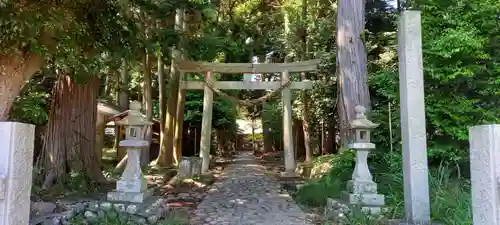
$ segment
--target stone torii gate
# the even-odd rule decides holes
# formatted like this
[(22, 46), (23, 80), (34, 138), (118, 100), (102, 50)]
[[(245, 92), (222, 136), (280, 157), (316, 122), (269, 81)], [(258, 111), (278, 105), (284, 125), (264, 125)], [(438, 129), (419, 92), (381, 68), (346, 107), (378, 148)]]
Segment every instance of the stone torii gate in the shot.
[[(300, 62), (263, 64), (241, 63), (217, 63), (203, 62), (184, 60), (176, 60), (176, 66), (179, 71), (205, 74), (205, 82), (201, 81), (181, 81), (180, 88), (187, 90), (204, 90), (204, 96), (200, 148), (200, 156), (203, 160), (202, 167), (202, 172), (207, 172), (209, 168), (210, 159), (209, 155), (211, 143), (213, 100), (213, 88), (223, 90), (233, 89), (262, 90), (278, 89), (282, 88), (283, 120), (283, 134), (285, 158), (285, 170), (281, 175), (285, 177), (290, 176), (296, 176), (295, 171), (296, 166), (293, 142), (292, 127), (292, 100), (291, 89), (311, 89), (313, 86), (313, 81), (290, 82), (289, 73), (300, 72), (316, 71), (320, 60), (316, 59)], [(224, 74), (263, 73), (282, 73), (281, 81), (276, 81), (268, 82), (264, 81), (254, 82), (232, 81), (220, 81), (214, 82), (213, 72)]]

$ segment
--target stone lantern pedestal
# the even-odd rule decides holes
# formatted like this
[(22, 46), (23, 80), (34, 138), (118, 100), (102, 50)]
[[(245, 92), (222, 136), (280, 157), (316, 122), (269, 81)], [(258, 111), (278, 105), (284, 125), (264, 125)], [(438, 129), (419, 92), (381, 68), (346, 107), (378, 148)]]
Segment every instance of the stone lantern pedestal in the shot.
[(355, 107), (356, 119), (351, 122), (349, 126), (352, 136), (352, 140), (348, 147), (356, 151), (355, 166), (352, 176), (352, 179), (347, 182), (347, 190), (341, 193), (341, 200), (327, 199), (327, 203), (325, 209), (325, 217), (332, 219), (340, 224), (344, 223), (346, 220), (346, 213), (355, 206), (361, 207), (362, 211), (369, 214), (379, 214), (385, 203), (385, 196), (377, 193), (377, 185), (373, 180), (368, 165), (368, 155), (371, 150), (375, 149), (375, 144), (370, 142), (370, 131), (378, 126), (367, 119), (365, 115), (365, 108), (361, 106)]
[(140, 165), (140, 160), (141, 150), (149, 150), (149, 143), (144, 140), (124, 140), (120, 142), (120, 147), (127, 148), (128, 159), (127, 160), (127, 164), (122, 176), (117, 182), (116, 191), (108, 193), (107, 198), (111, 201), (122, 201), (127, 202), (140, 203), (144, 202), (144, 200), (152, 195), (152, 190), (147, 188), (147, 181), (144, 177)]
[(130, 109), (127, 116), (121, 120), (115, 123), (125, 126), (126, 138), (119, 143), (120, 147), (126, 148), (128, 157), (127, 164), (121, 177), (117, 182), (116, 189), (101, 198), (90, 201), (82, 201), (66, 206), (67, 210), (54, 218), (52, 224), (68, 224), (73, 217), (77, 216), (84, 220), (81, 224), (98, 224), (102, 218), (111, 217), (116, 218), (127, 224), (157, 224), (162, 219), (166, 217), (169, 210), (166, 199), (158, 196), (153, 196), (153, 189), (148, 187), (148, 183), (143, 174), (140, 164), (140, 159), (141, 151), (148, 151), (150, 143), (146, 140), (145, 135), (148, 128), (152, 123), (140, 112), (141, 106), (140, 102), (135, 101), (130, 103)]
[(153, 124), (143, 116), (140, 111), (141, 107), (140, 103), (135, 101), (130, 104), (130, 110), (128, 116), (117, 122), (117, 124), (124, 125), (126, 132), (126, 140), (120, 141), (119, 146), (127, 149), (128, 158), (126, 167), (121, 177), (117, 182), (117, 186), (116, 191), (108, 193), (107, 198), (111, 201), (119, 201), (135, 203), (140, 203), (144, 202), (146, 198), (152, 195), (152, 190), (147, 189), (147, 181), (144, 177), (141, 169), (140, 162), (141, 151), (148, 151), (150, 146), (149, 142), (145, 140), (145, 135), (148, 128)]
[(366, 118), (365, 114), (365, 108), (361, 106), (357, 106), (355, 109), (356, 115), (356, 119), (352, 121), (349, 128), (352, 132), (353, 138), (353, 142), (347, 146), (356, 151), (356, 164), (352, 176), (352, 180), (348, 181), (347, 186), (347, 191), (342, 193), (342, 199), (350, 205), (359, 205), (363, 211), (373, 214), (377, 214), (380, 213), (381, 209), (385, 202), (384, 195), (377, 194), (377, 184), (373, 180), (368, 165), (368, 155), (370, 150), (375, 149), (375, 144), (370, 142), (370, 130), (379, 126)]

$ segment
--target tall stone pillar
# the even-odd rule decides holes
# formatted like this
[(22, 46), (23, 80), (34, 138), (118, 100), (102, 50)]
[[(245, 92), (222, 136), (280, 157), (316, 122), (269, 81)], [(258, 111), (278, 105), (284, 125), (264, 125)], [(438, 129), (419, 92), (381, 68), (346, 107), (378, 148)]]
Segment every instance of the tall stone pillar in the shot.
[[(297, 176), (295, 172), (296, 166), (295, 157), (293, 135), (293, 131), (292, 133), (293, 128), (292, 123), (293, 123), (292, 114), (292, 96), (290, 88), (287, 87), (282, 90), (283, 119), (283, 140), (285, 168), (285, 171), (280, 174), (284, 177), (292, 177)], [(288, 83), (290, 79), (289, 77), (289, 73), (286, 69), (282, 74), (282, 84)]]
[[(213, 102), (213, 92), (209, 87), (205, 87), (204, 90), (203, 111), (201, 132), (200, 143), (200, 156), (202, 159), (202, 165), (201, 172), (203, 173), (208, 172), (210, 164), (210, 152), (211, 144), (212, 124)], [(206, 73), (206, 77), (205, 78), (207, 83), (213, 85), (214, 81), (213, 75), (211, 71)]]
[(0, 122), (0, 213), (0, 225), (26, 225), (29, 223), (30, 207), (30, 198), (32, 183), (32, 172), (35, 129), (34, 125), (12, 122)]
[(500, 213), (498, 210), (500, 207), (500, 187), (499, 183), (500, 167), (500, 124), (488, 125), (476, 126), (469, 128), (470, 158), (471, 178), (473, 225), (500, 225)]
[(426, 134), (425, 104), (423, 72), (422, 46), (421, 33), (421, 18), (420, 11), (412, 10), (402, 11), (399, 19), (398, 32), (400, 91), (401, 125), (404, 184), (404, 193), (405, 213), (407, 224), (430, 224), (430, 207), (428, 177)]

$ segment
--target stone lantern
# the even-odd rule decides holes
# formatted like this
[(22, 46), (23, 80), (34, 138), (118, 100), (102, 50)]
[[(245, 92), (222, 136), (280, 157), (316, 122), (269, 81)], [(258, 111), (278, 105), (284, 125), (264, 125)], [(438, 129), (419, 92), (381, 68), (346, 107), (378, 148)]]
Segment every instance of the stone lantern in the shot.
[(347, 186), (347, 191), (343, 193), (343, 198), (351, 205), (360, 205), (363, 211), (374, 214), (376, 214), (380, 212), (385, 200), (383, 195), (377, 194), (377, 184), (373, 180), (368, 165), (368, 154), (370, 150), (375, 149), (375, 144), (371, 143), (370, 140), (371, 131), (379, 125), (374, 123), (367, 119), (365, 114), (366, 110), (363, 106), (355, 106), (356, 119), (352, 121), (349, 126), (352, 136), (352, 142), (347, 146), (356, 151), (356, 159), (354, 171), (352, 175), (352, 180), (348, 181)]
[(152, 190), (148, 190), (147, 185), (147, 181), (144, 177), (141, 169), (140, 162), (141, 151), (145, 151), (149, 150), (149, 142), (145, 138), (146, 131), (153, 123), (147, 120), (146, 117), (141, 114), (141, 104), (134, 100), (130, 105), (130, 110), (127, 116), (121, 120), (116, 122), (116, 124), (125, 126), (126, 137), (125, 140), (120, 141), (119, 146), (126, 148), (128, 157), (126, 166), (121, 177), (117, 182), (116, 192), (109, 192), (107, 196), (109, 201), (121, 201), (126, 202), (141, 203), (152, 194)]

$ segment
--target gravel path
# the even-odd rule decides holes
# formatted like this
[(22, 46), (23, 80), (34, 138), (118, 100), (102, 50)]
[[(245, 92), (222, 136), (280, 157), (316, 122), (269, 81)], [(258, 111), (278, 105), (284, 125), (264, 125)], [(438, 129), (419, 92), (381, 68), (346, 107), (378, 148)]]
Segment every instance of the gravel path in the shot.
[(228, 165), (226, 173), (222, 174), (220, 180), (216, 183), (207, 196), (198, 206), (191, 224), (196, 225), (300, 225), (310, 225), (306, 220), (306, 214), (293, 201), (286, 191), (282, 189), (278, 181), (270, 176), (265, 174), (265, 168), (258, 163), (250, 152), (241, 152), (235, 159), (231, 165)]

